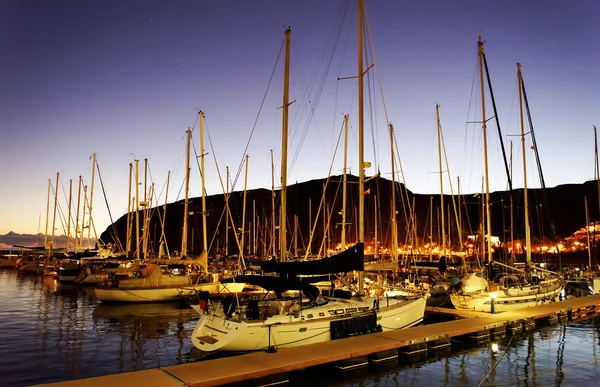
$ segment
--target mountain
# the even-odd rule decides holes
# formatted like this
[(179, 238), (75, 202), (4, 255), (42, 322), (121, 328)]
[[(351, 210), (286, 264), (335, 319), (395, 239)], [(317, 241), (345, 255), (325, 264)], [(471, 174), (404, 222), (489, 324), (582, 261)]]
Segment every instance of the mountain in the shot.
[[(331, 177), (324, 196), (323, 189), (327, 179), (317, 179), (288, 186), (287, 193), (288, 242), (292, 249), (296, 240), (301, 251), (309, 247), (310, 229), (315, 228), (309, 250), (316, 253), (322, 243), (325, 229), (329, 229), (329, 243), (332, 248), (340, 241), (342, 201), (342, 176)], [(588, 197), (589, 214), (592, 221), (599, 218), (597, 181), (589, 181), (582, 184), (561, 185), (553, 188), (528, 190), (533, 243), (551, 242), (555, 238), (568, 237), (586, 224), (583, 198)], [(433, 230), (432, 240), (438, 241), (440, 195), (415, 194), (405, 188), (402, 184), (396, 183), (398, 187), (397, 200), (398, 243), (414, 243), (415, 234), (420, 244), (428, 240), (431, 226)], [(256, 239), (256, 254), (264, 256), (270, 249), (272, 225), (272, 192), (265, 189), (249, 190), (246, 195), (245, 242), (246, 249)], [(365, 240), (368, 245), (375, 238), (375, 202), (378, 201), (378, 241), (383, 245), (390, 245), (390, 203), (391, 181), (375, 175), (365, 183)], [(224, 251), (225, 238), (224, 195), (210, 195), (206, 198), (208, 242), (212, 251)], [(510, 222), (511, 194), (507, 190), (490, 193), (492, 233), (504, 241), (510, 240)], [(165, 238), (170, 252), (178, 251), (181, 246), (184, 201), (167, 204), (164, 222)], [(481, 217), (482, 202), (480, 194), (465, 194), (460, 196), (460, 215), (463, 238), (468, 235), (477, 233)], [(189, 199), (188, 254), (200, 254), (202, 247), (202, 224), (201, 197)], [(347, 195), (347, 242), (356, 240), (357, 233), (358, 177), (348, 174)], [(243, 191), (230, 193), (229, 207), (236, 228), (230, 226), (228, 238), (230, 255), (238, 252), (234, 231), (241, 228), (243, 203)], [(148, 246), (149, 251), (158, 251), (161, 234), (161, 220), (163, 213), (163, 205), (149, 209)], [(512, 208), (515, 239), (524, 238), (524, 220), (523, 189), (517, 189), (512, 192)], [(100, 241), (106, 244), (124, 244), (127, 228), (127, 213), (101, 233)], [(450, 241), (458, 241), (458, 228), (450, 195), (444, 195), (446, 227), (450, 224)], [(412, 204), (416, 222), (416, 232), (410, 232), (412, 223), (409, 208)], [(324, 208), (334, 215), (328, 228), (323, 213)], [(277, 218), (280, 192), (276, 191), (274, 197)], [(140, 230), (144, 223), (144, 214), (139, 211)], [(135, 212), (130, 217), (131, 224), (135, 225)], [(327, 204), (320, 206), (323, 195)], [(134, 241), (130, 251), (136, 250)], [(257, 223), (256, 231), (250, 227)], [(298, 230), (295, 240), (294, 229)]]
[[(12, 246), (33, 248), (37, 247), (43, 249), (45, 236), (41, 233), (35, 234), (19, 234), (11, 231), (4, 235), (0, 235), (0, 247), (10, 247)], [(66, 236), (62, 235), (54, 237), (54, 248), (64, 248), (66, 245)], [(86, 249), (88, 245), (87, 238), (84, 238), (82, 245)], [(95, 240), (93, 237), (89, 242), (93, 249), (95, 245)], [(48, 236), (48, 242), (51, 240), (51, 236)], [(73, 242), (71, 237), (71, 247)]]

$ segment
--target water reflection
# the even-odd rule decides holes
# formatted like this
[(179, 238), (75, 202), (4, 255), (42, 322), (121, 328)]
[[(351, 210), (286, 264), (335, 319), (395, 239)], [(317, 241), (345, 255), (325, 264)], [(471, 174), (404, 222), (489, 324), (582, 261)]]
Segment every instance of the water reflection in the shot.
[[(600, 372), (597, 355), (600, 343), (600, 317), (563, 325), (558, 325), (520, 336), (508, 337), (488, 344), (483, 347), (459, 350), (446, 357), (403, 366), (374, 375), (364, 375), (357, 379), (329, 380), (326, 384), (330, 386), (384, 386), (391, 385), (414, 386), (537, 386), (555, 385), (553, 386), (600, 385)], [(493, 343), (499, 347), (496, 351), (492, 348)]]
[(110, 374), (176, 364), (202, 357), (190, 352), (193, 346), (189, 337), (198, 318), (194, 311), (174, 305), (103, 305), (94, 298), (93, 290), (59, 283), (51, 277), (23, 274), (12, 271), (0, 271), (0, 296), (3, 301), (0, 313), (0, 367), (2, 378), (0, 385), (19, 386)]
[[(0, 311), (0, 386), (20, 386), (145, 369), (205, 359), (205, 354), (192, 347), (190, 336), (197, 319), (195, 311), (175, 305), (109, 305), (98, 303), (91, 289), (59, 284), (52, 278), (26, 274), (17, 274), (13, 271), (0, 271), (0, 297), (2, 304)], [(578, 322), (555, 326), (511, 339), (507, 338), (497, 341), (498, 350), (494, 352), (489, 344), (478, 348), (453, 345), (453, 352), (446, 356), (373, 374), (363, 374), (357, 379), (344, 378), (337, 375), (326, 380), (320, 376), (314, 381), (314, 385), (457, 386), (501, 385), (520, 386), (548, 385), (563, 386), (600, 384), (598, 360), (600, 341), (600, 317)]]

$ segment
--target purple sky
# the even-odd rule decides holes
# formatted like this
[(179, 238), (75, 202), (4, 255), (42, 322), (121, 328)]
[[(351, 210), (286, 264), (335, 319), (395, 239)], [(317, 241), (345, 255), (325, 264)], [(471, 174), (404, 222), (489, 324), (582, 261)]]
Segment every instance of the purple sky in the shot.
[[(235, 177), (288, 25), (292, 28), (291, 77), (290, 137), (288, 184), (327, 177), (344, 113), (350, 114), (349, 167), (357, 175), (357, 81), (336, 79), (356, 75), (356, 2), (334, 1), (65, 1), (0, 1), (0, 92), (1, 168), (0, 232), (30, 233), (44, 230), (48, 178), (55, 184), (56, 172), (60, 172), (59, 205), (66, 216), (69, 178), (76, 184), (79, 174), (90, 184), (92, 152), (96, 152), (107, 198), (114, 220), (127, 211), (128, 164), (139, 158), (141, 174), (146, 157), (161, 205), (168, 171), (172, 173), (168, 202), (183, 198), (185, 130), (192, 126), (194, 146), (198, 149), (197, 109), (204, 111), (214, 153), (207, 138), (207, 193), (221, 194), (213, 155), (222, 173), (228, 165)], [(600, 3), (591, 0), (574, 2), (556, 1), (447, 2), (367, 1), (368, 19), (388, 117), (394, 126), (407, 185), (415, 193), (439, 194), (435, 103), (439, 103), (450, 172), (456, 192), (456, 177), (460, 175), (463, 193), (481, 190), (482, 166), (481, 124), (467, 124), (481, 119), (476, 47), (478, 30), (482, 32), (504, 139), (514, 141), (514, 187), (523, 186), (519, 125), (516, 62), (521, 62), (547, 186), (583, 182), (594, 177), (593, 125), (599, 126), (600, 88)], [(275, 150), (276, 182), (280, 180), (281, 114), (283, 63), (279, 62), (248, 150), (250, 158), (248, 188), (271, 188), (270, 148)], [(367, 175), (380, 171), (389, 180), (391, 171), (387, 129), (379, 85), (365, 86), (373, 95), (366, 99), (365, 159), (374, 162)], [(494, 121), (489, 124), (491, 190), (507, 188)], [(98, 179), (95, 184), (93, 211), (98, 234), (111, 223)], [(540, 187), (528, 139), (528, 186)], [(199, 171), (193, 167), (190, 196), (200, 196)], [(341, 152), (333, 164), (333, 174), (342, 173)], [(243, 190), (243, 172), (234, 189)], [(376, 82), (378, 74), (372, 69), (368, 76)], [(494, 114), (488, 97), (487, 117)], [(57, 234), (65, 232), (57, 219)], [(450, 190), (445, 176), (445, 193)]]

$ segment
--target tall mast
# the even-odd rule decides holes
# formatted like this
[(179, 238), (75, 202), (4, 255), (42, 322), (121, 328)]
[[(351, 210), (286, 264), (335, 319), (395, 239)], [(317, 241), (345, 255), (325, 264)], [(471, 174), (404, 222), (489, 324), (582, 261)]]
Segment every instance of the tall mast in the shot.
[[(511, 248), (510, 265), (514, 264), (515, 259), (514, 258), (514, 225), (513, 196), (511, 193), (510, 198), (510, 230)], [(512, 182), (513, 172), (513, 143), (510, 139), (510, 162), (509, 171)]]
[(187, 133), (186, 154), (186, 166), (185, 189), (184, 211), (183, 222), (182, 240), (181, 251), (181, 256), (183, 257), (187, 255), (187, 245), (188, 223), (188, 208), (189, 188), (190, 166), (190, 147), (191, 131), (189, 127), (186, 133)]
[(140, 258), (140, 248), (139, 243), (140, 245), (139, 230), (139, 160), (135, 160), (135, 180), (136, 184), (135, 185), (136, 188), (135, 193), (135, 208), (136, 214), (135, 218), (136, 226), (136, 234), (135, 232), (136, 240), (136, 258), (139, 262)]
[(272, 205), (271, 210), (272, 214), (271, 215), (271, 219), (272, 223), (271, 228), (271, 240), (272, 254), (274, 258), (278, 255), (276, 253), (277, 249), (275, 244), (276, 232), (275, 207), (274, 176), (274, 157), (273, 150), (270, 151), (271, 155), (272, 186), (271, 205)]
[(201, 196), (202, 200), (202, 216), (203, 238), (203, 252), (208, 252), (207, 237), (206, 199), (205, 190), (205, 163), (204, 136), (204, 114), (201, 110), (199, 113), (200, 141), (200, 146), (201, 168), (201, 186), (202, 192)]
[(69, 195), (68, 208), (67, 230), (66, 237), (66, 242), (65, 253), (68, 253), (69, 249), (70, 238), (71, 230), (70, 232), (71, 224), (71, 217), (72, 197), (72, 179), (70, 179)]
[(159, 249), (159, 258), (162, 258), (163, 253), (166, 251), (168, 257), (170, 258), (170, 255), (166, 238), (165, 231), (166, 209), (167, 211), (168, 196), (170, 181), (170, 171), (168, 171), (167, 181), (165, 195), (165, 200), (163, 208), (163, 213), (161, 225), (161, 241)]
[(597, 133), (597, 131), (596, 126), (593, 126), (594, 130), (594, 135), (595, 157), (595, 178), (597, 182), (598, 188), (598, 192), (599, 210), (600, 212), (600, 168), (598, 152)]
[[(364, 121), (363, 80), (364, 75), (363, 64), (363, 18), (364, 0), (358, 0), (358, 15), (357, 19), (358, 45), (358, 124), (359, 154), (358, 160), (359, 164), (359, 184), (358, 223), (359, 227), (358, 234), (358, 242), (364, 244), (364, 182), (365, 176), (364, 165)], [(364, 296), (364, 273), (360, 271), (358, 281), (358, 296)]]
[(74, 253), (78, 253), (78, 246), (79, 240), (82, 236), (83, 235), (79, 233), (79, 213), (81, 205), (81, 188), (83, 183), (82, 181), (82, 177), (80, 174), (79, 178), (78, 187), (78, 193), (77, 206), (76, 213), (75, 232)]
[(286, 49), (285, 54), (284, 77), (284, 82), (283, 103), (282, 107), (283, 111), (282, 128), (282, 151), (281, 174), (281, 198), (280, 221), (280, 257), (281, 261), (287, 261), (287, 237), (286, 233), (287, 229), (287, 221), (286, 216), (287, 208), (287, 157), (288, 135), (288, 119), (289, 97), (290, 56), (290, 50), (291, 30), (289, 27), (285, 32), (285, 43)]
[(439, 112), (439, 104), (436, 104), (437, 135), (438, 139), (438, 150), (439, 166), (440, 194), (441, 221), (441, 233), (442, 239), (441, 254), (444, 255), (446, 254), (446, 237), (444, 219), (445, 221), (444, 206), (443, 179), (442, 159), (441, 146), (441, 128)]
[(239, 257), (242, 263), (243, 262), (244, 252), (245, 230), (245, 225), (246, 203), (247, 186), (248, 168), (248, 163), (249, 157), (246, 153), (245, 158), (245, 177), (244, 181), (243, 204), (242, 215), (241, 236), (241, 240), (239, 250)]
[(148, 160), (146, 157), (144, 160), (144, 178), (143, 201), (139, 203), (143, 208), (142, 212), (143, 216), (142, 223), (143, 221), (142, 234), (142, 249), (143, 257), (146, 258), (146, 252), (148, 237), (147, 222), (148, 214), (147, 214), (149, 206), (148, 203), (147, 186), (148, 164)]
[(521, 85), (522, 81), (521, 67), (520, 63), (517, 63), (517, 72), (519, 88), (520, 123), (521, 125), (521, 139), (523, 164), (524, 182), (524, 206), (525, 220), (526, 252), (526, 261), (528, 265), (531, 263), (531, 233), (529, 221), (528, 193), (527, 182), (526, 154), (525, 141), (525, 135), (522, 98), (523, 98)]
[[(592, 270), (591, 261), (591, 255), (590, 236), (591, 238), (590, 231), (590, 224), (589, 213), (588, 209), (587, 196), (584, 196), (585, 211), (586, 219), (587, 240), (588, 260), (588, 270)], [(594, 232), (595, 230), (595, 223), (594, 225)]]
[(430, 250), (429, 259), (430, 263), (432, 260), (432, 256), (433, 236), (433, 196), (431, 196), (430, 199), (430, 206), (429, 210), (430, 214), (430, 222), (429, 243), (429, 247), (430, 245), (429, 252)]
[(132, 163), (129, 163), (129, 172), (128, 195), (127, 219), (126, 235), (126, 256), (128, 259), (131, 247), (131, 225), (132, 195), (131, 189), (132, 179), (132, 173), (133, 167)]
[(88, 250), (92, 249), (91, 248), (91, 237), (90, 232), (91, 234), (92, 220), (92, 208), (94, 188), (95, 173), (96, 165), (96, 153), (92, 153), (92, 171), (91, 184), (89, 201), (88, 206), (89, 206), (88, 221), (88, 233), (87, 238)]
[(391, 216), (392, 248), (392, 257), (393, 261), (397, 266), (398, 256), (398, 240), (397, 233), (396, 210), (396, 196), (395, 165), (394, 142), (394, 131), (393, 126), (390, 122), (389, 125), (390, 144), (391, 150), (391, 164), (392, 178), (391, 201)]
[(229, 227), (229, 205), (228, 201), (229, 195), (229, 168), (230, 167), (226, 166), (226, 187), (225, 202), (226, 212), (225, 216), (226, 220), (225, 239), (225, 255), (227, 258), (228, 254), (228, 247), (229, 241), (228, 243)]
[(344, 125), (344, 147), (343, 170), (343, 185), (342, 208), (342, 216), (341, 239), (341, 247), (344, 251), (346, 248), (346, 216), (347, 194), (347, 155), (348, 133), (348, 121), (349, 117), (346, 113), (344, 116), (345, 127)]
[(49, 211), (50, 203), (51, 183), (51, 179), (48, 179), (48, 185), (47, 200), (46, 221), (45, 234), (44, 243), (44, 247), (47, 248), (48, 246), (48, 241)]
[(57, 210), (58, 194), (59, 174), (57, 171), (56, 181), (55, 196), (54, 207), (54, 211), (52, 227), (52, 234), (50, 246), (50, 250), (52, 250), (54, 246), (55, 236), (55, 230), (56, 214)]
[[(490, 264), (492, 261), (491, 234), (491, 222), (490, 199), (489, 184), (488, 165), (487, 142), (487, 132), (485, 108), (485, 101), (483, 69), (483, 55), (484, 57), (483, 43), (481, 39), (481, 34), (479, 34), (478, 45), (478, 53), (480, 76), (481, 102), (482, 112), (482, 130), (484, 157), (484, 168), (485, 190), (485, 209), (487, 233), (488, 234), (487, 241), (487, 260)], [(482, 236), (485, 238), (486, 230), (483, 230)]]

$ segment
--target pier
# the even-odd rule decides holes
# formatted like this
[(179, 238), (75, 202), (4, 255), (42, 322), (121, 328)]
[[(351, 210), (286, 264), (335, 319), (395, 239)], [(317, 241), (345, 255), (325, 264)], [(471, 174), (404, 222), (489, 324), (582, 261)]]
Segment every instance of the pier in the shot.
[(496, 314), (431, 307), (427, 307), (427, 315), (441, 315), (455, 320), (399, 330), (377, 333), (297, 347), (280, 349), (274, 353), (258, 352), (224, 358), (177, 365), (148, 370), (48, 384), (43, 386), (64, 387), (92, 387), (109, 385), (148, 386), (195, 386), (242, 385), (256, 386), (282, 384), (299, 380), (302, 374), (310, 373), (312, 367), (327, 365), (343, 371), (386, 363), (394, 364), (404, 357), (431, 356), (448, 350), (461, 340), (471, 341), (477, 344), (508, 335), (515, 335), (541, 327), (588, 317), (600, 312), (600, 295), (594, 295)]

